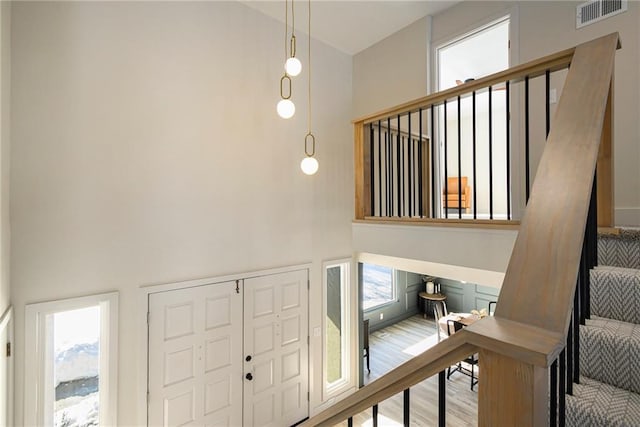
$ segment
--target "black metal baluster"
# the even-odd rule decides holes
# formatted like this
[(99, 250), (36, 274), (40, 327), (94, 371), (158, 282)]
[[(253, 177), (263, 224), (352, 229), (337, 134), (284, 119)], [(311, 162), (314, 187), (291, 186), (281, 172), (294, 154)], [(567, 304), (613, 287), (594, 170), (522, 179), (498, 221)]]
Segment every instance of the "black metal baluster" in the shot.
[(591, 235), (592, 249), (591, 253), (592, 257), (591, 268), (595, 268), (598, 264), (598, 226), (597, 203), (597, 196), (598, 192), (597, 187), (597, 166), (594, 174), (594, 178), (592, 191), (590, 209), (591, 207)]
[(430, 136), (431, 158), (431, 169), (430, 173), (431, 189), (432, 189), (431, 194), (432, 199), (431, 210), (431, 218), (436, 218), (436, 187), (435, 164), (435, 131), (435, 123), (434, 119), (435, 111), (435, 107), (433, 104), (430, 108), (431, 123), (430, 128)]
[(423, 138), (422, 134), (423, 130), (423, 124), (422, 107), (419, 110), (419, 128), (418, 151), (418, 199), (419, 207), (418, 209), (420, 218), (424, 217), (423, 200), (423, 188), (422, 184), (423, 176), (423, 148), (422, 144)]
[(385, 157), (385, 216), (389, 217), (390, 207), (389, 205), (391, 197), (390, 198), (389, 173), (389, 140), (390, 136), (387, 127), (387, 131), (385, 131), (385, 147), (384, 151)]
[(490, 212), (489, 218), (493, 220), (493, 174), (492, 143), (492, 103), (492, 88), (493, 87), (489, 86), (488, 91), (488, 128), (489, 136), (488, 140), (489, 156), (489, 214)]
[(461, 171), (461, 159), (462, 155), (461, 136), (461, 98), (458, 94), (457, 101), (457, 124), (458, 162), (458, 218), (461, 219), (462, 217), (462, 194)]
[[(574, 325), (572, 320), (570, 320), (567, 337), (566, 343), (567, 361), (567, 370), (566, 368), (567, 376), (567, 392), (569, 395), (573, 395), (573, 382), (574, 378), (573, 365), (574, 354), (573, 339), (573, 327)], [(575, 310), (575, 307), (572, 309)]]
[(411, 111), (408, 114), (408, 139), (407, 150), (408, 184), (408, 195), (409, 193), (408, 202), (408, 216), (412, 217), (413, 215), (412, 205), (413, 206), (412, 200), (414, 196), (412, 189), (413, 189), (412, 182), (414, 178), (413, 175), (413, 159), (412, 152), (413, 138), (411, 132)]
[(404, 425), (405, 427), (409, 427), (410, 425), (410, 389), (405, 389), (403, 395), (403, 417)]
[(579, 384), (580, 382), (580, 361), (579, 357), (580, 353), (580, 342), (579, 338), (580, 324), (580, 302), (581, 298), (580, 295), (580, 291), (579, 278), (576, 282), (576, 287), (574, 297), (573, 322), (573, 352), (574, 356), (573, 373), (573, 377), (574, 383)]
[(402, 217), (402, 207), (401, 205), (403, 201), (402, 199), (401, 178), (401, 166), (400, 162), (401, 156), (400, 149), (401, 151), (401, 138), (400, 131), (401, 127), (400, 120), (400, 116), (398, 113), (397, 118), (397, 151), (396, 155), (397, 159), (397, 174), (396, 179), (397, 177), (397, 196), (398, 202), (397, 206), (398, 210), (398, 217)]
[(477, 141), (476, 132), (476, 93), (477, 92), (473, 91), (472, 96), (472, 135), (473, 175), (473, 218), (477, 220), (477, 170), (476, 166), (477, 161), (476, 156), (476, 145)]
[(445, 374), (444, 370), (438, 373), (438, 427), (446, 427), (446, 394), (445, 385), (446, 381)]
[(406, 200), (406, 196), (405, 192), (406, 188), (405, 175), (405, 137), (401, 135), (400, 152), (400, 183), (401, 192), (400, 190), (401, 198), (400, 196), (401, 202), (401, 212), (400, 216), (403, 217), (405, 216)]
[(545, 89), (546, 87), (545, 96), (545, 113), (546, 133), (547, 138), (550, 131), (550, 70), (546, 70), (545, 75)]
[(587, 258), (588, 256), (586, 243), (583, 238), (582, 253), (579, 269), (580, 273), (581, 300), (580, 321), (580, 325), (585, 325), (586, 320), (587, 308), (588, 303), (587, 300), (588, 278), (589, 273), (587, 266)]
[(382, 210), (382, 161), (381, 156), (382, 138), (382, 134), (381, 123), (379, 119), (377, 124), (378, 128), (378, 186), (379, 190), (378, 194), (379, 216), (383, 217)]
[(348, 426), (349, 427), (353, 427), (353, 418), (351, 417), (349, 417), (347, 422)]
[(418, 207), (418, 197), (416, 193), (418, 188), (417, 177), (418, 172), (418, 168), (416, 164), (417, 158), (417, 154), (416, 139), (412, 138), (410, 139), (411, 155), (411, 177), (410, 182), (412, 186), (411, 197), (412, 204), (413, 208), (410, 212), (410, 216), (414, 217), (419, 216)]
[(559, 385), (558, 396), (559, 400), (558, 405), (558, 413), (559, 427), (565, 427), (565, 406), (566, 402), (565, 398), (566, 380), (566, 349), (563, 349), (559, 356)]
[(394, 193), (393, 170), (393, 136), (391, 130), (391, 119), (389, 116), (387, 119), (387, 127), (389, 135), (389, 151), (388, 155), (389, 169), (389, 187), (390, 191), (389, 196), (389, 217), (394, 216)]
[(445, 218), (448, 218), (448, 167), (447, 144), (447, 138), (448, 134), (447, 129), (448, 128), (447, 123), (447, 102), (448, 101), (444, 100), (444, 159), (444, 208)]
[(557, 422), (557, 413), (558, 373), (558, 361), (556, 358), (550, 367), (550, 410), (549, 414), (550, 418), (550, 427), (556, 426)]
[(589, 210), (587, 221), (587, 228), (585, 238), (587, 242), (587, 255), (585, 297), (585, 318), (590, 319), (591, 310), (590, 309), (590, 270), (597, 265), (597, 169), (594, 175)]
[(506, 101), (506, 109), (505, 107), (506, 115), (506, 177), (507, 217), (508, 220), (511, 220), (511, 205), (510, 182), (510, 81), (506, 81), (506, 89), (505, 93)]
[(528, 202), (530, 194), (530, 133), (529, 129), (530, 125), (529, 102), (529, 76), (526, 76), (524, 85), (525, 85), (525, 148), (525, 182), (526, 202)]
[(372, 413), (373, 417), (372, 422), (373, 420), (373, 427), (377, 427), (378, 425), (378, 404), (375, 404), (372, 408)]
[(370, 151), (369, 155), (370, 159), (370, 209), (371, 215), (375, 217), (375, 171), (374, 164), (375, 166), (374, 155), (374, 140), (375, 142), (374, 134), (373, 123), (369, 123), (370, 133)]

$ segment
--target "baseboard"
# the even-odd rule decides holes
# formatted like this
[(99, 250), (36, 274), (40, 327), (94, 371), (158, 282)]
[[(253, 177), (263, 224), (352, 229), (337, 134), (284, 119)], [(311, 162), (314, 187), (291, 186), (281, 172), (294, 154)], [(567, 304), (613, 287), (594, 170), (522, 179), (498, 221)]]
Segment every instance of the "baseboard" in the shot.
[(640, 207), (633, 208), (615, 208), (615, 225), (619, 227), (640, 227)]

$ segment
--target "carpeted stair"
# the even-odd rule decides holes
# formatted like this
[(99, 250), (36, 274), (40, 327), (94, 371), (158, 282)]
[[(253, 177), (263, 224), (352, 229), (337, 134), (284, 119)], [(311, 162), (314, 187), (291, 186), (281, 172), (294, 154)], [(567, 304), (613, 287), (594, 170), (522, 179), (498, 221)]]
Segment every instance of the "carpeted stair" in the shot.
[(566, 422), (568, 426), (593, 427), (616, 426), (625, 427), (640, 426), (640, 230), (623, 230), (618, 234), (600, 235), (598, 241), (598, 266), (591, 271), (591, 318), (580, 329), (580, 384), (574, 386), (573, 396), (566, 396)]

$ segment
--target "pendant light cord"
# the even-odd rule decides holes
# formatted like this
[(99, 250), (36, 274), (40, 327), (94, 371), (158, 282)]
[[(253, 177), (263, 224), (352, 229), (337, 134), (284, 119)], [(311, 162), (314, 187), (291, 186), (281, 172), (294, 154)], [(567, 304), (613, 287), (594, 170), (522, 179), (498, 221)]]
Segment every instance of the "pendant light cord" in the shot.
[[(288, 58), (288, 51), (287, 47), (288, 41), (288, 0), (285, 0), (285, 27), (284, 44), (284, 48), (285, 62)], [(286, 70), (285, 73), (286, 75)]]
[(308, 134), (312, 133), (311, 132), (311, 0), (308, 0), (308, 68), (308, 128)]

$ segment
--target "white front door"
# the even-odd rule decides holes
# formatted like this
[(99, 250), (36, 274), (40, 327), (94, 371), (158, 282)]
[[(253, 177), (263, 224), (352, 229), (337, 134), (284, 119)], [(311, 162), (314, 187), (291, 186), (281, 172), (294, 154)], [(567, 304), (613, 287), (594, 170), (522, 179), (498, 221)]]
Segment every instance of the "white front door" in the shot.
[(244, 280), (245, 307), (244, 347), (245, 354), (244, 363), (244, 427), (271, 426), (277, 427), (289, 426), (307, 417), (309, 404), (308, 399), (308, 270), (301, 270), (288, 273), (253, 278)]
[(242, 292), (235, 282), (221, 283), (178, 290), (149, 294), (149, 383), (148, 418), (150, 426), (242, 426), (242, 408), (239, 404), (242, 400), (242, 342)]

